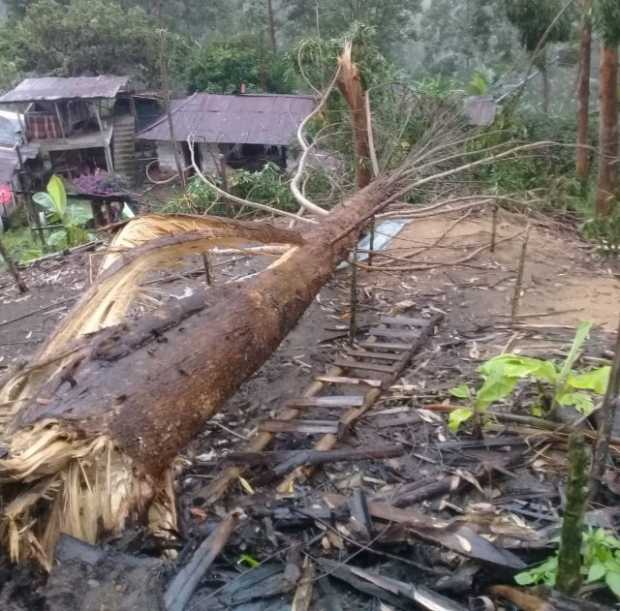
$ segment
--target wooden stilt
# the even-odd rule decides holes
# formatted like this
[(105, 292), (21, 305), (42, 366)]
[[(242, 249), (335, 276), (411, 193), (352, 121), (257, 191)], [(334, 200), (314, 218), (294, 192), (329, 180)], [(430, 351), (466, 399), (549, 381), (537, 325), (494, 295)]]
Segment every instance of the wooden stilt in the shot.
[(13, 277), (20, 292), (25, 293), (29, 290), (20, 275), (16, 266), (6, 248), (0, 239), (0, 254), (5, 261), (8, 267), (9, 271)]

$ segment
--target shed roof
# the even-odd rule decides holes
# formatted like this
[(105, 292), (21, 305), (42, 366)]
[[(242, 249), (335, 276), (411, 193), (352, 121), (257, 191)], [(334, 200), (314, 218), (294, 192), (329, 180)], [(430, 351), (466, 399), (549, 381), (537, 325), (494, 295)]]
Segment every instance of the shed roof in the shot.
[(29, 78), (24, 80), (12, 90), (3, 95), (0, 99), (0, 103), (26, 102), (43, 101), (80, 98), (84, 99), (113, 98), (127, 85), (129, 77), (125, 76), (120, 77), (116, 76), (103, 75), (94, 77), (51, 77)]
[[(190, 97), (172, 102), (172, 113), (175, 136), (178, 142), (186, 141), (191, 134), (198, 140), (210, 143), (286, 145), (292, 141), (299, 125), (315, 106), (316, 102), (311, 96), (264, 94), (225, 95), (205, 93), (195, 93)], [(137, 136), (146, 140), (170, 140), (170, 134), (166, 116), (164, 116)]]

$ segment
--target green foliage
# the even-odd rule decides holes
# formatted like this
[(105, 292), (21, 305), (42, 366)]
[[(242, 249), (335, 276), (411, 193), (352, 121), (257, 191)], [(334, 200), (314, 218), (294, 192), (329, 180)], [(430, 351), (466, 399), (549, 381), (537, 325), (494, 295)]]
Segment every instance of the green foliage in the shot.
[[(415, 22), (422, 5), (421, 0), (366, 0), (361, 2), (322, 1), (319, 6), (319, 19), (320, 37), (324, 39), (339, 38), (349, 31), (352, 23), (363, 23), (372, 27), (377, 34), (377, 41), (382, 53), (387, 54), (396, 50), (396, 45), (415, 38)], [(301, 32), (311, 32), (318, 34), (317, 25), (316, 2), (312, 0), (288, 0), (286, 4), (288, 9), (286, 17), (291, 34), (297, 35)]]
[(50, 233), (47, 239), (47, 243), (57, 250), (67, 247), (73, 247), (88, 241), (90, 235), (82, 226), (92, 218), (92, 214), (87, 207), (79, 205), (69, 205), (64, 184), (58, 176), (53, 175), (47, 185), (47, 192), (41, 192), (33, 195), (33, 200), (46, 211), (47, 219), (49, 223), (62, 226), (62, 230)]
[(500, 72), (507, 68), (512, 59), (512, 49), (515, 39), (513, 29), (507, 21), (499, 5), (502, 0), (477, 0), (473, 2), (464, 2), (460, 0), (434, 0), (422, 15), (419, 30), (419, 39), (424, 48), (424, 59), (420, 70), (426, 74), (436, 76), (464, 77), (471, 73), (472, 66), (484, 66)]
[[(504, 0), (506, 14), (510, 22), (518, 29), (523, 47), (530, 53), (534, 52), (546, 32), (562, 9), (565, 3), (561, 0), (546, 0), (542, 2), (538, 0)], [(570, 11), (566, 11), (549, 32), (546, 40), (546, 44), (553, 42), (562, 42), (568, 40), (572, 32), (573, 15)]]
[[(604, 582), (616, 596), (620, 599), (620, 539), (603, 529), (591, 529), (583, 534), (583, 542), (581, 552), (582, 563), (581, 572), (588, 583)], [(524, 586), (529, 585), (542, 584), (553, 587), (556, 581), (558, 565), (558, 555), (557, 553), (535, 567), (522, 572), (515, 576), (516, 584)]]
[(594, 25), (601, 34), (606, 45), (614, 47), (620, 45), (620, 3), (616, 0), (594, 0), (593, 9)]
[(583, 234), (588, 239), (596, 243), (600, 252), (605, 255), (617, 257), (620, 253), (620, 206), (617, 206), (609, 217), (602, 219), (598, 217), (590, 210), (589, 218), (585, 222), (582, 227)]
[(467, 92), (469, 95), (480, 96), (486, 95), (488, 91), (489, 85), (488, 81), (486, 77), (482, 72), (477, 70), (473, 75), (467, 86)]
[[(34, 241), (31, 230), (27, 227), (18, 227), (2, 233), (2, 240), (4, 245), (13, 259), (20, 263), (25, 263), (38, 258), (44, 254), (41, 243)], [(0, 265), (4, 265), (4, 261), (0, 258)]]
[[(536, 194), (546, 202), (538, 206), (554, 213), (571, 211), (582, 214), (585, 204), (585, 196), (583, 187), (574, 175), (574, 149), (570, 146), (550, 146), (549, 148), (532, 151), (528, 154), (483, 165), (474, 172), (473, 176), (487, 185), (492, 192), (511, 194), (539, 190), (542, 195)], [(483, 151), (490, 146), (513, 142), (540, 142), (544, 141), (573, 144), (575, 139), (576, 127), (576, 118), (574, 114), (558, 116), (535, 112), (525, 111), (518, 114), (503, 112), (499, 114), (494, 124), (468, 145), (470, 151)], [(596, 129), (593, 121), (590, 141), (596, 143)]]
[(187, 72), (187, 85), (190, 92), (203, 91), (222, 93), (232, 93), (238, 91), (241, 83), (245, 83), (249, 91), (280, 93), (291, 93), (294, 85), (294, 75), (288, 55), (275, 55), (266, 49), (260, 38), (249, 35), (211, 43), (206, 46), (196, 48), (190, 57)]
[(520, 380), (527, 380), (550, 390), (550, 406), (574, 407), (586, 416), (594, 409), (590, 393), (601, 395), (605, 393), (610, 373), (610, 367), (604, 367), (578, 374), (573, 372), (574, 365), (591, 329), (591, 323), (584, 322), (579, 325), (569, 353), (561, 367), (554, 362), (512, 354), (506, 354), (495, 357), (482, 364), (478, 370), (484, 382), (474, 394), (465, 384), (450, 390), (451, 395), (457, 398), (467, 400), (468, 406), (453, 411), (450, 415), (449, 427), (455, 433), (462, 424), (476, 413), (484, 413), (489, 406), (511, 395)]
[[(10, 57), (19, 71), (64, 76), (111, 73), (116, 74), (127, 74), (150, 83), (158, 84), (159, 64), (158, 46), (159, 38), (156, 22), (139, 8), (124, 9), (116, 0), (70, 0), (66, 3), (55, 0), (37, 0), (29, 4), (22, 19), (9, 23), (2, 28), (1, 37), (0, 56), (4, 58)], [(170, 37), (170, 56), (183, 55), (183, 46), (179, 37)]]
[[(230, 193), (238, 197), (261, 203), (283, 210), (294, 211), (298, 207), (290, 191), (287, 178), (275, 164), (267, 163), (260, 172), (251, 172), (244, 170), (237, 170), (228, 177), (228, 189)], [(240, 207), (220, 201), (217, 193), (197, 177), (193, 177), (189, 182), (186, 194), (172, 201), (163, 209), (167, 212), (208, 213), (215, 215), (233, 216), (239, 212)]]

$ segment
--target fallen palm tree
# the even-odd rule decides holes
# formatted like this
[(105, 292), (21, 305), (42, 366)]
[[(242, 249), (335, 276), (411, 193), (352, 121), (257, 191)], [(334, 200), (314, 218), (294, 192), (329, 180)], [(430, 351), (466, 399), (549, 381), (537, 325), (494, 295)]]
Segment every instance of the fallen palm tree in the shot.
[[(173, 459), (202, 429), (208, 420), (268, 358), (296, 323), (356, 241), (360, 231), (376, 213), (417, 187), (538, 145), (506, 150), (464, 164), (453, 151), (464, 140), (450, 135), (442, 117), (399, 169), (380, 177), (329, 212), (306, 224), (302, 234), (261, 223), (243, 223), (208, 217), (150, 216), (132, 221), (118, 234), (100, 267), (98, 278), (28, 368), (13, 373), (0, 389), (0, 420), (6, 452), (0, 461), (3, 506), (0, 537), (8, 545), (14, 561), (32, 555), (48, 565), (57, 536), (63, 532), (93, 543), (104, 533), (118, 533), (131, 520), (147, 520), (156, 528), (172, 528), (176, 521), (171, 469)], [(258, 275), (225, 285), (195, 290), (189, 297), (171, 300), (150, 313), (136, 309), (141, 282), (150, 272), (175, 265), (181, 258), (220, 246), (241, 247), (255, 244), (289, 244), (290, 249)], [(433, 173), (433, 159), (440, 163)]]

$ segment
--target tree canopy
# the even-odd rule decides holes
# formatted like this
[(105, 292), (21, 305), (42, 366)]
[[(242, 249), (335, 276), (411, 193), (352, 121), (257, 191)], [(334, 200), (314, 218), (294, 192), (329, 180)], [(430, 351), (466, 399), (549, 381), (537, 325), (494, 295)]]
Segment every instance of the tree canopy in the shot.
[[(63, 76), (109, 73), (126, 74), (149, 83), (155, 81), (158, 68), (158, 46), (159, 34), (155, 23), (142, 9), (133, 7), (126, 10), (114, 0), (71, 0), (67, 3), (56, 0), (38, 0), (28, 4), (23, 18), (4, 27), (2, 34), (3, 44), (9, 47), (18, 71)], [(172, 52), (184, 43), (177, 37), (171, 43)]]
[(538, 0), (504, 0), (507, 18), (518, 29), (522, 45), (527, 51), (534, 52), (543, 36), (547, 33), (546, 42), (562, 42), (568, 40), (572, 31), (573, 15), (571, 11), (565, 11), (548, 32), (547, 31), (564, 7), (562, 0), (546, 0), (542, 3)]
[(600, 33), (606, 44), (610, 46), (616, 46), (620, 45), (620, 2), (617, 0), (595, 0), (594, 5), (594, 23), (597, 29)]

